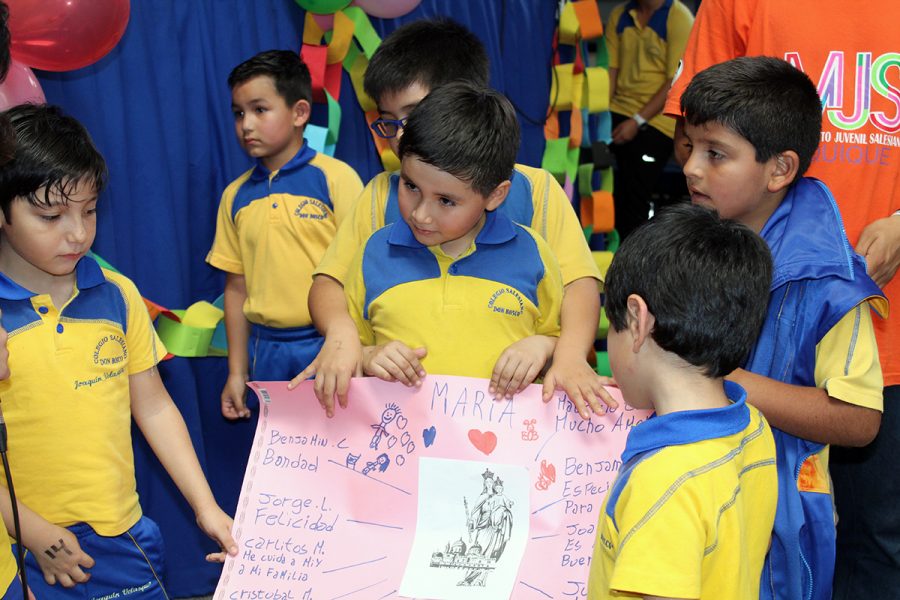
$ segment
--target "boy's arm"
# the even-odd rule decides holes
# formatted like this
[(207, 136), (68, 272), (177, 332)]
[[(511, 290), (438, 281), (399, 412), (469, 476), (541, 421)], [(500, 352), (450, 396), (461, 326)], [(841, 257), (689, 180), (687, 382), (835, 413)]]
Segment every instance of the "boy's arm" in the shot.
[(356, 328), (349, 316), (343, 286), (356, 253), (376, 228), (383, 225), (383, 200), (388, 191), (389, 175), (382, 173), (370, 181), (353, 204), (349, 215), (340, 225), (335, 236), (315, 272), (308, 299), (308, 306), (313, 323), (325, 339), (322, 349), (312, 363), (289, 383), (289, 389), (293, 389), (303, 380), (315, 376), (314, 390), (317, 398), (328, 414), (333, 415), (335, 401), (345, 409), (348, 401), (347, 392), (351, 377), (361, 374), (362, 362), (361, 348)]
[(535, 204), (536, 214), (546, 214), (546, 220), (533, 222), (533, 229), (544, 237), (558, 262), (565, 288), (562, 304), (561, 324), (562, 328), (550, 369), (544, 379), (543, 400), (549, 401), (555, 390), (564, 390), (573, 402), (583, 418), (588, 418), (592, 409), (599, 413), (602, 402), (612, 406), (616, 404), (601, 385), (609, 380), (601, 377), (587, 364), (587, 357), (592, 351), (600, 316), (599, 289), (601, 274), (586, 242), (579, 221), (566, 194), (555, 179), (544, 171), (539, 171), (534, 187), (541, 190), (546, 185), (546, 199)]
[(289, 383), (288, 389), (292, 389), (305, 379), (315, 376), (314, 392), (329, 417), (334, 415), (335, 398), (342, 408), (346, 408), (348, 403), (347, 393), (351, 377), (361, 374), (362, 362), (362, 348), (355, 323), (350, 316), (343, 286), (329, 275), (315, 275), (309, 294), (308, 305), (313, 322), (318, 330), (325, 338), (323, 345), (313, 362)]
[[(665, 104), (668, 92), (672, 82), (671, 78), (666, 80), (649, 100), (637, 113), (647, 121), (660, 114)], [(613, 143), (625, 143), (635, 138), (641, 126), (632, 117), (625, 120), (614, 129), (611, 134)]]
[(226, 551), (231, 557), (237, 554), (237, 545), (231, 534), (232, 519), (222, 511), (216, 502), (202, 471), (182, 416), (169, 395), (155, 366), (129, 376), (132, 416), (158, 459), (194, 511), (198, 525), (207, 535), (218, 543), (224, 552), (207, 555), (207, 560), (218, 562), (224, 561)]
[[(33, 554), (41, 569), (45, 580), (50, 585), (60, 584), (67, 589), (89, 580), (90, 575), (81, 569), (94, 567), (95, 561), (80, 548), (76, 536), (67, 529), (51, 523), (24, 505), (21, 501), (17, 502), (23, 545)], [(15, 532), (11, 501), (5, 488), (0, 491), (0, 512), (7, 529), (11, 533)]]
[(793, 435), (819, 443), (849, 446), (864, 446), (874, 439), (880, 426), (883, 382), (869, 303), (863, 302), (849, 311), (825, 335), (816, 347), (814, 377), (815, 387), (792, 385), (740, 369), (727, 376), (747, 389), (748, 402), (756, 406), (764, 414), (771, 425)]
[(873, 440), (880, 426), (881, 413), (877, 410), (849, 403), (831, 396), (825, 389), (788, 384), (738, 368), (726, 379), (736, 382), (747, 390), (747, 402), (754, 405), (761, 411), (772, 426), (798, 437), (819, 443), (856, 447), (864, 446)]
[(224, 315), (228, 352), (228, 376), (221, 395), (222, 414), (229, 419), (247, 418), (251, 414), (245, 403), (246, 384), (249, 379), (248, 341), (250, 326), (243, 312), (243, 306), (247, 298), (245, 275), (227, 272), (224, 294)]
[(548, 402), (556, 389), (564, 390), (582, 417), (588, 419), (592, 412), (599, 415), (604, 411), (603, 404), (615, 408), (617, 404), (602, 385), (607, 379), (599, 377), (587, 362), (587, 355), (592, 352), (601, 310), (597, 280), (590, 277), (585, 277), (566, 284), (561, 309), (561, 332), (553, 356), (553, 362), (543, 382), (543, 399)]

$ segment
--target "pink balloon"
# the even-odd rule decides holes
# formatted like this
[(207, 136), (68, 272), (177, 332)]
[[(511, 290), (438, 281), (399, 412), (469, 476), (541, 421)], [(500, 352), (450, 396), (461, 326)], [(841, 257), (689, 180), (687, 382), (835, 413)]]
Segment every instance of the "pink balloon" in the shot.
[(42, 88), (30, 68), (15, 60), (12, 60), (8, 74), (4, 82), (0, 84), (0, 111), (16, 105), (28, 103), (41, 104), (46, 102)]
[(77, 69), (92, 64), (104, 56), (118, 43), (127, 25), (130, 12), (130, 0), (6, 0), (9, 7), (9, 28), (11, 35), (10, 50), (13, 58), (33, 68), (54, 71), (65, 71)]
[(333, 27), (334, 19), (334, 14), (320, 15), (321, 14), (310, 13), (317, 24), (322, 30), (324, 32), (330, 31)]
[(422, 0), (354, 0), (353, 5), (362, 8), (364, 12), (370, 16), (381, 18), (395, 18), (407, 14), (419, 5)]

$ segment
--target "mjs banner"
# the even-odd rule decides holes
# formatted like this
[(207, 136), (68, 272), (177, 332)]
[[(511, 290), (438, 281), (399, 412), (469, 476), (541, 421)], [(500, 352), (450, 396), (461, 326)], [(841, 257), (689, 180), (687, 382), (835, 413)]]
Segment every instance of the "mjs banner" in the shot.
[[(621, 465), (619, 459), (629, 430), (649, 415), (626, 406), (583, 421), (564, 394), (542, 403), (539, 386), (532, 386), (512, 400), (493, 401), (487, 392), (487, 380), (430, 375), (419, 390), (371, 379), (353, 379), (350, 407), (327, 419), (308, 382), (289, 392), (284, 382), (256, 382), (249, 384), (259, 397), (261, 414), (235, 518), (235, 534), (240, 550), (237, 557), (227, 559), (215, 596), (215, 600), (270, 600), (420, 598), (446, 599), (561, 598), (584, 596), (600, 506)], [(621, 402), (618, 390), (609, 390)]]

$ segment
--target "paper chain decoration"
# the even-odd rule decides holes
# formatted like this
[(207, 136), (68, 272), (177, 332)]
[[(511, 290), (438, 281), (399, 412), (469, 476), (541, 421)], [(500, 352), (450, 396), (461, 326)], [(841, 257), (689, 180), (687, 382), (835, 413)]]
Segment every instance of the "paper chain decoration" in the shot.
[[(611, 119), (609, 111), (609, 82), (608, 58), (598, 6), (594, 0), (574, 0), (562, 5), (559, 25), (553, 40), (553, 69), (550, 94), (550, 108), (544, 129), (546, 144), (541, 166), (554, 175), (574, 202), (577, 193), (580, 220), (588, 241), (595, 234), (605, 234), (605, 250), (592, 252), (600, 271), (605, 274), (618, 246), (618, 236), (614, 229), (613, 178), (610, 153), (607, 145), (611, 140)], [(597, 373), (611, 376), (607, 352), (597, 352)], [(602, 310), (596, 339), (605, 339), (610, 325)], [(592, 65), (589, 44), (594, 46)]]
[[(594, 233), (607, 233), (613, 231), (614, 219), (612, 196), (612, 172), (607, 145), (610, 140), (609, 87), (608, 59), (603, 35), (603, 28), (597, 3), (592, 0), (577, 0), (564, 3), (560, 13), (560, 22), (553, 41), (553, 69), (550, 96), (550, 108), (545, 125), (546, 146), (541, 166), (557, 178), (572, 198), (578, 190), (581, 223), (587, 237)], [(588, 43), (595, 44), (594, 65), (590, 65), (591, 54), (588, 50)], [(597, 124), (592, 133), (592, 114)], [(569, 62), (563, 62), (562, 57), (571, 57)]]
[[(356, 97), (369, 125), (378, 117), (375, 103), (363, 90), (363, 77), (371, 57), (381, 42), (366, 14), (360, 7), (350, 6), (334, 13), (332, 30), (324, 32), (310, 11), (306, 13), (302, 48), (300, 54), (310, 70), (312, 78), (314, 101), (328, 103), (328, 129), (312, 124), (306, 126), (305, 136), (313, 149), (333, 156), (337, 141), (341, 112), (339, 103), (342, 69), (349, 73)], [(372, 133), (372, 137), (384, 168), (392, 171), (399, 168), (399, 161), (385, 140)]]
[[(157, 332), (164, 343), (169, 353), (166, 359), (176, 356), (186, 357), (227, 356), (227, 344), (224, 326), (224, 297), (220, 296), (212, 303), (202, 301), (196, 302), (185, 310), (179, 309), (170, 310), (144, 296), (143, 299), (152, 321), (156, 321)], [(121, 272), (104, 259), (93, 252), (89, 252), (89, 256), (95, 260), (104, 268), (117, 273)]]

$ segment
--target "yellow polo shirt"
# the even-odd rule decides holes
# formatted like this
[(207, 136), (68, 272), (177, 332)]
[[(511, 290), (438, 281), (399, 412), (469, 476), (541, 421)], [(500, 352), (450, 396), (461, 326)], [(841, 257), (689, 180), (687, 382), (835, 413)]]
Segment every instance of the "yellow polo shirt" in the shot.
[(776, 450), (771, 430), (759, 411), (745, 402), (746, 393), (739, 385), (726, 381), (725, 391), (734, 404), (723, 408), (677, 412), (651, 418), (631, 430), (622, 459), (622, 467), (601, 509), (588, 586), (588, 600), (630, 597), (634, 595), (723, 600), (758, 600), (760, 578), (774, 522), (777, 498)]
[(144, 303), (133, 282), (121, 275), (101, 268), (92, 258), (84, 257), (76, 267), (76, 291), (62, 307), (56, 307), (48, 294), (34, 294), (0, 273), (0, 305), (3, 325), (9, 333), (10, 379), (0, 382), (0, 395), (9, 433), (9, 452), (18, 499), (51, 523), (63, 526), (84, 522), (106, 537), (120, 535), (141, 517), (133, 465), (129, 376), (154, 367), (167, 353), (156, 334)]
[[(609, 67), (617, 70), (615, 94), (610, 103), (610, 111), (629, 117), (643, 108), (667, 80), (673, 78), (685, 49), (694, 19), (689, 9), (680, 0), (668, 0), (654, 12), (646, 26), (642, 26), (637, 18), (637, 3), (633, 0), (617, 6), (612, 10), (604, 33), (609, 57)], [(661, 113), (648, 120), (648, 124), (671, 138), (674, 134), (675, 120)]]
[(512, 343), (534, 334), (559, 336), (559, 317), (563, 291), (559, 268), (547, 244), (533, 232), (492, 211), (471, 247), (454, 260), (437, 247), (425, 247), (417, 241), (406, 223), (401, 220), (374, 233), (354, 260), (345, 289), (350, 313), (357, 325), (363, 345), (375, 345), (397, 340), (412, 348), (425, 346), (429, 351), (422, 363), (428, 373), (489, 378), (499, 355)]
[(362, 189), (362, 183), (353, 169), (345, 163), (315, 151), (305, 144), (294, 158), (277, 171), (270, 172), (260, 163), (230, 184), (223, 193), (218, 212), (216, 234), (213, 245), (206, 259), (209, 264), (224, 271), (245, 276), (248, 296), (243, 308), (245, 316), (251, 323), (280, 328), (302, 327), (312, 325), (307, 302), (313, 272), (334, 237), (337, 227)]

